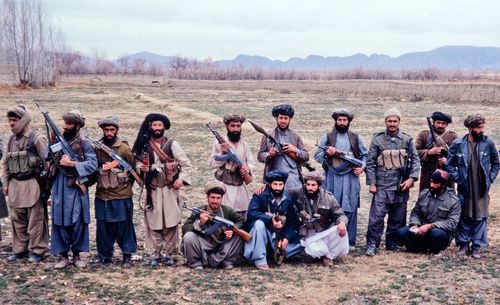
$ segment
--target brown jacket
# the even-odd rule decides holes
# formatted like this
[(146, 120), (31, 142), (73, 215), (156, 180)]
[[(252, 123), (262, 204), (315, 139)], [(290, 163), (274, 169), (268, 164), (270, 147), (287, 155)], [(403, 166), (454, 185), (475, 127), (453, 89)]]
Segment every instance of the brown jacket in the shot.
[[(104, 189), (97, 184), (96, 191), (96, 197), (100, 199), (105, 200), (124, 199), (132, 197), (133, 194), (132, 189), (132, 179), (130, 176), (127, 182), (119, 185), (118, 187), (110, 189)], [(134, 156), (131, 149), (127, 143), (120, 140), (117, 140), (111, 147), (118, 155), (133, 166), (134, 164)], [(99, 172), (101, 172), (104, 163), (114, 161), (107, 153), (100, 149), (96, 147), (94, 147), (97, 156), (99, 167)]]
[[(421, 175), (420, 180), (419, 191), (429, 188), (430, 178), (432, 174), (438, 167), (438, 155), (429, 155), (428, 152), (429, 134), (429, 130), (422, 130), (418, 135), (415, 141), (415, 145), (418, 152), (422, 167), (421, 168)], [(455, 132), (451, 131), (446, 131), (439, 137), (437, 137), (437, 141), (440, 147), (444, 148), (447, 152), (449, 147), (458, 136)], [(454, 187), (454, 183), (452, 179), (449, 179), (448, 187), (452, 188)]]
[[(272, 147), (272, 143), (264, 135), (261, 140), (260, 148), (258, 154), (258, 161), (265, 164), (264, 173), (264, 177), (269, 172), (275, 169), (274, 158), (269, 155), (269, 151)], [(296, 146), (298, 150), (297, 155), (297, 159), (301, 162), (307, 162), (309, 159), (309, 155), (306, 147), (303, 142), (302, 138), (293, 130), (289, 129), (291, 140), (289, 144)], [(267, 132), (270, 135), (277, 139), (278, 126)]]

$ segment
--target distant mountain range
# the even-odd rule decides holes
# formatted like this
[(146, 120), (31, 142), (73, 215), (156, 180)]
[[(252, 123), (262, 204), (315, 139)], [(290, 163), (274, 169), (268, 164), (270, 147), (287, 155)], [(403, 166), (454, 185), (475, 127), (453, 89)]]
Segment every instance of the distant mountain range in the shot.
[[(285, 61), (277, 60), (272, 60), (263, 56), (238, 55), (235, 59), (215, 61), (220, 67), (229, 67), (237, 65), (242, 65), (247, 68), (281, 69), (286, 70), (294, 69), (301, 70), (309, 70), (326, 71), (350, 69), (362, 67), (368, 69), (423, 69), (431, 67), (441, 69), (447, 69), (452, 70), (456, 69), (471, 70), (500, 70), (500, 48), (496, 47), (452, 46), (445, 46), (429, 51), (408, 53), (397, 57), (392, 57), (381, 54), (373, 54), (369, 56), (360, 53), (345, 57), (333, 56), (326, 57), (315, 55), (311, 55), (305, 58), (294, 57)], [(137, 59), (141, 58), (145, 60), (147, 64), (156, 64), (167, 65), (176, 56), (164, 56), (148, 52), (142, 52), (129, 55), (129, 64)], [(112, 61), (117, 63), (117, 60)]]

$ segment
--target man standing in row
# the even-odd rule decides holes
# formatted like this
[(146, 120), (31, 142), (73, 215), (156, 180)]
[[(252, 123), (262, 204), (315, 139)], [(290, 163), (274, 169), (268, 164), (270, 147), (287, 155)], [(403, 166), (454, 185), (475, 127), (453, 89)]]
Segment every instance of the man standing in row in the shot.
[[(211, 234), (206, 236), (205, 230), (209, 230), (214, 223), (210, 220), (210, 216), (206, 213), (197, 214), (193, 213), (186, 221), (182, 227), (183, 237), (183, 252), (190, 267), (197, 270), (202, 270), (205, 265), (214, 268), (221, 266), (226, 270), (233, 269), (233, 265), (235, 261), (239, 256), (244, 244), (242, 239), (231, 230), (221, 227)], [(220, 182), (211, 182), (206, 185), (205, 190), (208, 204), (198, 208), (233, 222), (236, 228), (241, 228), (244, 222), (240, 215), (234, 210), (228, 206), (221, 205), (226, 191), (225, 185)]]
[[(285, 104), (274, 106), (271, 113), (276, 120), (277, 126), (267, 133), (276, 139), (279, 143), (283, 144), (283, 150), (284, 154), (280, 154), (278, 149), (263, 135), (258, 155), (258, 162), (265, 163), (264, 178), (268, 172), (275, 170), (283, 171), (289, 175), (285, 187), (286, 189), (299, 187), (303, 184), (300, 180), (300, 163), (309, 161), (309, 154), (301, 138), (294, 130), (290, 129), (290, 124), (294, 115), (294, 109), (291, 105)], [(294, 161), (290, 156), (290, 154), (296, 156)]]
[[(97, 180), (95, 204), (95, 215), (97, 222), (96, 238), (98, 254), (101, 263), (105, 265), (112, 263), (114, 243), (117, 242), (123, 254), (122, 263), (124, 267), (132, 267), (132, 253), (136, 253), (137, 245), (136, 236), (133, 223), (133, 202), (132, 181), (129, 173), (125, 171), (114, 163), (112, 158), (103, 150), (95, 146), (99, 168)], [(119, 121), (118, 117), (112, 116), (99, 121), (98, 125), (103, 131), (102, 143), (111, 149), (124, 160), (130, 164), (134, 164), (134, 157), (128, 143), (118, 138), (119, 125)]]
[(424, 253), (429, 251), (436, 256), (442, 256), (443, 251), (447, 248), (453, 238), (460, 216), (461, 209), (459, 198), (450, 190), (447, 187), (449, 175), (446, 171), (438, 169), (431, 175), (429, 187), (420, 192), (419, 197), (411, 213), (409, 221), (409, 227), (400, 228), (397, 233), (398, 238), (408, 251), (419, 253)]
[(147, 116), (142, 124), (133, 147), (134, 154), (141, 161), (136, 165), (145, 175), (144, 183), (147, 190), (145, 218), (146, 232), (146, 248), (154, 250), (151, 263), (154, 267), (159, 265), (162, 259), (162, 251), (166, 251), (162, 263), (167, 266), (171, 266), (175, 263), (171, 255), (179, 252), (179, 225), (181, 221), (182, 213), (179, 201), (179, 190), (184, 185), (190, 185), (191, 181), (190, 176), (191, 162), (176, 140), (165, 136), (165, 130), (170, 129), (170, 120), (163, 114), (152, 113)]
[[(484, 116), (480, 114), (476, 114), (467, 116), (464, 122), (464, 126), (468, 129), (468, 134), (456, 140), (450, 148), (449, 155), (446, 164), (446, 169), (458, 185), (458, 194), (461, 201), (462, 209), (456, 240), (459, 250), (458, 255), (465, 255), (471, 252), (474, 258), (480, 259), (480, 248), (488, 246), (487, 231), (487, 222), (490, 199), (489, 194), (490, 187), (496, 178), (500, 169), (498, 152), (493, 141), (488, 137), (483, 134), (485, 126), (486, 120)], [(472, 243), (472, 252), (470, 248)]]
[[(315, 153), (315, 160), (323, 165), (325, 172), (325, 182), (321, 187), (332, 193), (340, 204), (344, 213), (348, 219), (348, 228), (349, 244), (352, 251), (356, 243), (357, 229), (357, 214), (360, 203), (360, 181), (359, 177), (363, 172), (366, 165), (367, 153), (367, 149), (359, 135), (349, 130), (354, 116), (350, 110), (341, 108), (334, 111), (332, 117), (335, 121), (333, 131), (326, 134), (320, 139), (319, 146), (328, 148), (326, 149), (318, 148)], [(335, 156), (337, 150), (364, 162), (362, 167), (354, 167), (347, 162)]]
[(298, 215), (300, 224), (299, 231), (301, 238), (301, 245), (305, 248), (305, 252), (309, 255), (316, 258), (322, 257), (323, 263), (328, 266), (333, 265), (333, 259), (347, 255), (349, 251), (349, 240), (347, 232), (347, 224), (348, 220), (342, 209), (332, 193), (321, 188), (324, 178), (319, 172), (309, 172), (304, 175), (305, 186), (303, 188), (291, 189), (289, 192), (292, 198), (298, 205)]
[[(443, 169), (446, 161), (447, 157), (441, 153), (443, 151), (448, 152), (450, 147), (454, 140), (458, 137), (456, 133), (446, 129), (451, 122), (452, 124), (452, 118), (450, 115), (439, 112), (433, 112), (431, 116), (432, 122), (432, 130), (435, 139), (433, 143), (433, 138), (429, 129), (420, 131), (415, 141), (415, 145), (419, 155), (422, 168), (419, 183), (419, 192), (429, 187), (430, 178), (436, 169)], [(453, 188), (454, 184), (453, 179), (449, 179), (447, 186)]]
[(411, 137), (400, 130), (401, 113), (396, 108), (391, 108), (384, 114), (386, 130), (375, 134), (372, 139), (369, 150), (366, 165), (367, 182), (370, 191), (373, 195), (372, 203), (370, 208), (367, 235), (367, 244), (366, 255), (371, 256), (375, 255), (380, 243), (384, 228), (384, 217), (388, 214), (386, 237), (386, 249), (395, 252), (398, 248), (398, 241), (396, 235), (397, 230), (406, 225), (407, 202), (409, 198), (409, 190), (420, 175), (420, 163), (415, 146)]
[(45, 202), (40, 199), (41, 190), (38, 182), (41, 172), (47, 168), (44, 156), (47, 145), (47, 138), (29, 127), (32, 117), (28, 109), (23, 105), (19, 105), (7, 110), (7, 117), (12, 133), (8, 140), (2, 161), (2, 168), (3, 194), (8, 197), (8, 202), (11, 212), (13, 254), (7, 258), (11, 262), (29, 255), (29, 262), (36, 263), (41, 261), (48, 247), (48, 240), (49, 236)]
[(80, 131), (85, 125), (85, 119), (78, 110), (74, 110), (63, 115), (63, 136), (80, 160), (73, 160), (67, 155), (56, 155), (53, 160), (55, 168), (54, 179), (52, 187), (52, 219), (51, 242), (51, 255), (60, 255), (60, 260), (54, 267), (58, 269), (65, 268), (70, 264), (68, 254), (71, 249), (73, 256), (73, 262), (77, 268), (84, 268), (88, 265), (80, 257), (80, 252), (89, 252), (89, 229), (90, 217), (89, 194), (85, 187), (80, 187), (80, 178), (86, 178), (96, 171), (98, 166), (96, 154), (89, 140), (81, 138)]
[[(242, 125), (246, 118), (240, 114), (230, 114), (223, 117), (223, 121), (227, 130), (227, 134), (226, 143), (221, 144), (216, 141), (213, 145), (211, 155), (209, 160), (209, 164), (214, 170), (216, 179), (224, 183), (226, 190), (222, 200), (222, 204), (236, 210), (245, 219), (250, 199), (248, 193), (247, 187), (243, 177), (251, 174), (255, 168), (255, 163), (249, 146), (247, 142), (241, 139)], [(232, 149), (243, 164), (240, 169), (227, 155), (229, 149)]]

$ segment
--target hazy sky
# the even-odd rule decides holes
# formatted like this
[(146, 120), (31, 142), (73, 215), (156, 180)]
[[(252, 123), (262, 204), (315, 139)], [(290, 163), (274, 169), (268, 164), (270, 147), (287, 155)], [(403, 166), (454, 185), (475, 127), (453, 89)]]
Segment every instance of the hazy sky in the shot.
[(253, 0), (249, 1), (227, 0), (146, 0), (139, 1), (119, 0), (45, 0), (54, 22), (62, 27), (69, 45), (73, 49), (88, 55), (97, 50), (104, 52), (110, 58), (142, 51), (148, 51), (163, 55), (179, 55), (198, 58), (231, 59), (239, 54), (260, 55), (275, 59), (287, 59), (291, 57), (304, 57), (312, 54), (326, 56), (344, 56), (359, 53), (371, 54), (375, 53), (396, 56), (409, 52), (427, 50), (446, 45), (500, 46), (500, 1), (425, 0), (415, 1), (393, 0), (328, 0), (305, 0), (301, 1), (287, 0)]

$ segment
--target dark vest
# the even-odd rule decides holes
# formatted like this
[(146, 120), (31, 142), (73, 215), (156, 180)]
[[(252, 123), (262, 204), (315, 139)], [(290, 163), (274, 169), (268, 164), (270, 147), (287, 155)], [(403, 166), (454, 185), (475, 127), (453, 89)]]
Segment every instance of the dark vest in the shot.
[[(348, 137), (352, 153), (356, 159), (359, 159), (360, 155), (359, 144), (358, 138), (358, 134), (348, 131)], [(326, 146), (330, 146), (335, 147), (338, 132), (334, 129), (333, 131), (327, 134), (327, 139)]]

